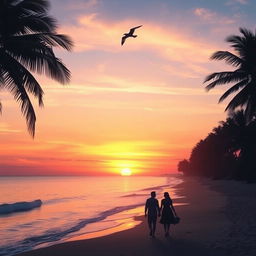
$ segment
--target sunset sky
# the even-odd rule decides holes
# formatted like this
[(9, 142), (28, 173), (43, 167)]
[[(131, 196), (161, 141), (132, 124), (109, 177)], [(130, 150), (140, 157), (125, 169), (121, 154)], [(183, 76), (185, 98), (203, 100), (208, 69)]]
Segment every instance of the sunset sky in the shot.
[[(255, 19), (256, 1), (248, 0), (128, 0), (51, 0), (50, 13), (58, 20), (60, 33), (68, 34), (73, 39), (75, 46), (71, 53), (56, 49), (56, 53), (73, 73), (70, 84), (63, 86), (45, 77), (38, 77), (45, 93), (44, 98), (45, 108), (36, 108), (37, 118), (35, 138), (33, 140), (27, 131), (25, 119), (21, 114), (18, 104), (7, 91), (1, 91), (0, 96), (4, 111), (0, 117), (0, 175), (86, 175), (119, 174), (123, 168), (130, 169), (133, 174), (146, 175), (155, 175), (176, 172), (178, 161), (188, 158), (192, 147), (226, 116), (224, 111), (227, 101), (221, 104), (217, 104), (219, 96), (226, 90), (224, 86), (207, 93), (204, 88), (203, 80), (209, 73), (231, 69), (222, 63), (209, 60), (210, 55), (217, 50), (231, 50), (224, 39), (230, 34), (239, 34), (239, 26), (255, 30)], [(144, 25), (136, 31), (137, 39), (129, 38), (123, 46), (120, 45), (121, 36), (131, 28), (140, 25)]]

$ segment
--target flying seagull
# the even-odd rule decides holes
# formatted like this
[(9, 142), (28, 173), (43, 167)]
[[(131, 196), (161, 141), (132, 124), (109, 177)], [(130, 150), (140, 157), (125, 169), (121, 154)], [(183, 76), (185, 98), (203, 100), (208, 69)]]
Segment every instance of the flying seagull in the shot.
[(141, 25), (130, 29), (129, 33), (124, 33), (121, 41), (121, 45), (123, 45), (125, 41), (128, 37), (132, 37), (136, 38), (137, 36), (138, 35), (134, 35), (135, 30), (143, 26)]

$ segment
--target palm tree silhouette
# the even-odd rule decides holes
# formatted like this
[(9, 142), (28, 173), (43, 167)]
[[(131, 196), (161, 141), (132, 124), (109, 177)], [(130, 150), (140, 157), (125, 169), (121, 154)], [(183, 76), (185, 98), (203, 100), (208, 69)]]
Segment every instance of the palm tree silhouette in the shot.
[(70, 72), (58, 57), (56, 57), (53, 51), (53, 47), (60, 47), (70, 51), (72, 47), (72, 42), (70, 38), (65, 35), (57, 34), (56, 30), (57, 26), (56, 20), (47, 14), (49, 7), (49, 0), (39, 0), (35, 1), (27, 0), (0, 0), (0, 89), (6, 89), (12, 93), (16, 101), (20, 103), (22, 114), (25, 116), (29, 133), (34, 137), (36, 117), (35, 112), (28, 94), (31, 94), (38, 99), (39, 106), (43, 106), (43, 90), (31, 72), (34, 72), (48, 76), (63, 84), (68, 83), (70, 79)]
[(194, 147), (191, 152), (189, 160), (183, 160), (178, 163), (178, 170), (182, 172), (185, 175), (194, 175), (210, 177), (219, 179), (226, 178), (240, 180), (245, 180), (248, 182), (256, 182), (256, 163), (255, 159), (256, 151), (256, 119), (253, 120), (247, 125), (243, 109), (238, 111), (234, 112), (224, 121), (220, 121), (218, 126), (213, 128), (206, 138), (199, 141)]
[(219, 102), (221, 102), (233, 93), (238, 92), (229, 103), (224, 111), (228, 111), (231, 113), (240, 108), (244, 109), (244, 113), (246, 118), (246, 122), (248, 123), (255, 117), (256, 107), (256, 34), (244, 28), (239, 28), (242, 36), (232, 35), (225, 40), (232, 45), (231, 46), (235, 50), (236, 54), (228, 51), (218, 51), (214, 53), (211, 57), (211, 59), (216, 60), (225, 60), (227, 64), (232, 65), (236, 69), (233, 71), (229, 71), (219, 72), (213, 73), (207, 76), (204, 82), (210, 82), (206, 87), (207, 90), (211, 90), (213, 88), (218, 85), (223, 84), (235, 83), (220, 97)]

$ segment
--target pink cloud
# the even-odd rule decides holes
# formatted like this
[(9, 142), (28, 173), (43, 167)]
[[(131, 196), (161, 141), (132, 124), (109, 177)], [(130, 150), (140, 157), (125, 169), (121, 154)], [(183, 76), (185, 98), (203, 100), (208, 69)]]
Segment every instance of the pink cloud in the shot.
[(233, 24), (236, 22), (235, 19), (222, 16), (218, 14), (217, 13), (205, 8), (196, 8), (194, 11), (194, 15), (198, 17), (205, 22), (212, 24), (224, 24), (228, 25), (229, 24)]
[(243, 4), (248, 4), (248, 0), (234, 0), (237, 2)]
[(69, 9), (73, 9), (77, 10), (82, 9), (88, 9), (96, 7), (99, 3), (99, 0), (89, 0), (87, 1), (76, 1), (72, 3), (67, 4), (66, 8)]
[(231, 0), (227, 2), (227, 5), (232, 5), (238, 3), (244, 5), (248, 4), (248, 0)]

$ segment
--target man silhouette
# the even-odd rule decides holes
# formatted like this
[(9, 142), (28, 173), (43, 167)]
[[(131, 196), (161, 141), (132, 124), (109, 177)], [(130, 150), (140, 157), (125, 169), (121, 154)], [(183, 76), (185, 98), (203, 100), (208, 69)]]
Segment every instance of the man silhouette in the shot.
[(156, 197), (156, 192), (154, 191), (151, 192), (151, 197), (146, 200), (145, 209), (145, 217), (148, 217), (148, 224), (150, 231), (150, 236), (155, 237), (156, 223), (157, 219), (157, 215), (160, 216), (160, 209), (158, 200), (154, 197)]

